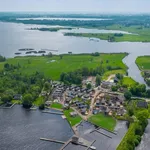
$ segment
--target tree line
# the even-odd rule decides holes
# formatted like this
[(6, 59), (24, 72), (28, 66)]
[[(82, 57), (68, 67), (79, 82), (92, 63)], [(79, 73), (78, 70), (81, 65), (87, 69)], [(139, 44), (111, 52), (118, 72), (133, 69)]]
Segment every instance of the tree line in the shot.
[(98, 66), (100, 67), (96, 67), (95, 69), (92, 68), (90, 69), (86, 67), (84, 67), (80, 69), (78, 69), (74, 71), (66, 73), (61, 73), (60, 77), (60, 81), (64, 82), (66, 84), (75, 84), (80, 85), (82, 82), (83, 77), (91, 76), (95, 76), (97, 75), (102, 76), (104, 72), (104, 68), (102, 66)]

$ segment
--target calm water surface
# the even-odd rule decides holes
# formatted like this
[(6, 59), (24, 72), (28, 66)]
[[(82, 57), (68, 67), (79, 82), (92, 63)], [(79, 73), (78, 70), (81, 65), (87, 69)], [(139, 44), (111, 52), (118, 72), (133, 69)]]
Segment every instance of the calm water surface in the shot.
[(48, 138), (57, 139), (63, 141), (67, 141), (73, 134), (73, 132), (69, 125), (67, 121), (62, 119), (60, 115), (54, 115), (43, 113), (38, 110), (34, 111), (30, 111), (23, 109), (21, 106), (17, 105), (10, 109), (0, 109), (0, 150), (59, 150), (62, 145), (40, 140), (41, 136), (43, 138)]
[(148, 119), (149, 123), (147, 127), (143, 136), (143, 138), (140, 144), (136, 149), (137, 150), (149, 150), (150, 148), (150, 119), (149, 121)]

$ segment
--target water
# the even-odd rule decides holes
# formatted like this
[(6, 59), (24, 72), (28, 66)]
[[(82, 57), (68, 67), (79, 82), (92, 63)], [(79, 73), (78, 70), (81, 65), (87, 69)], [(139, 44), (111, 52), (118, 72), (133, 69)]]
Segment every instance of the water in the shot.
[(149, 150), (150, 148), (150, 119), (149, 121), (148, 119), (149, 123), (146, 129), (141, 142), (140, 145), (135, 149), (138, 150)]
[[(42, 27), (47, 27), (49, 26), (32, 25), (28, 25), (12, 23), (4, 23), (0, 22), (0, 54), (3, 55), (7, 57), (15, 57), (14, 53), (19, 51), (18, 50), (18, 49), (23, 48), (34, 48), (35, 50), (46, 49), (54, 49), (59, 50), (59, 53), (68, 53), (68, 51), (72, 51), (74, 53), (90, 53), (98, 51), (98, 52), (103, 53), (110, 53), (117, 52), (115, 53), (124, 52), (130, 53), (129, 56), (124, 59), (124, 61), (129, 68), (129, 75), (138, 82), (141, 83), (145, 83), (142, 77), (141, 76), (140, 72), (135, 63), (135, 59), (139, 56), (144, 55), (150, 55), (150, 43), (134, 42), (127, 42), (111, 43), (107, 41), (103, 40), (96, 41), (92, 41), (88, 38), (78, 37), (72, 37), (64, 36), (63, 33), (67, 30), (63, 30), (58, 32), (45, 32), (33, 30), (26, 30), (27, 28)], [(100, 32), (104, 33), (109, 32), (113, 32), (111, 31), (92, 29), (85, 29), (79, 28), (81, 29), (73, 29), (73, 32), (82, 32), (86, 33), (91, 32), (95, 32), (93, 33)]]
[(63, 146), (60, 144), (58, 144), (45, 141), (41, 141), (40, 138), (50, 138), (59, 140), (63, 141), (67, 141), (73, 134), (73, 132), (69, 125), (67, 121), (62, 119), (60, 115), (54, 115), (43, 113), (38, 110), (34, 111), (30, 111), (23, 109), (21, 106), (17, 105), (10, 109), (0, 109), (0, 149), (3, 150), (48, 150), (46, 149), (53, 150), (58, 150)]
[(66, 20), (64, 21), (72, 20), (85, 21), (99, 21), (108, 20), (112, 20), (112, 19), (98, 18), (68, 18), (62, 17), (64, 18), (60, 18), (56, 17), (58, 18), (53, 17), (49, 18), (49, 17), (44, 18), (44, 17), (41, 18), (39, 17), (35, 18), (17, 18), (17, 20)]

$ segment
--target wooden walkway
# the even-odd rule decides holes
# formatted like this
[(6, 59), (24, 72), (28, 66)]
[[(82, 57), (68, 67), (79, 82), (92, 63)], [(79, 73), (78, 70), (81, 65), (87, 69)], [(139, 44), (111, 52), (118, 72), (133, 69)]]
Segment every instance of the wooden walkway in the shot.
[(48, 111), (42, 111), (42, 113), (46, 113), (58, 115), (63, 115), (65, 113), (60, 112), (56, 112)]
[(60, 149), (60, 150), (64, 150), (64, 149), (72, 140), (72, 138), (70, 139), (66, 142), (65, 143)]
[(40, 138), (40, 140), (42, 140), (52, 142), (63, 144), (67, 143), (66, 142), (57, 140), (44, 138)]

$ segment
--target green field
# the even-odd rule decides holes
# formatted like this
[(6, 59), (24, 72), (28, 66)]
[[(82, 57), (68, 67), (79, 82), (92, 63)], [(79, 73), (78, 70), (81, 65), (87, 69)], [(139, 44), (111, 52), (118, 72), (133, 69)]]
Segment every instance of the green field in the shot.
[(82, 119), (80, 116), (72, 117), (70, 116), (70, 112), (75, 112), (71, 109), (69, 110), (64, 110), (64, 114), (66, 117), (71, 126), (73, 126), (79, 123)]
[(135, 82), (131, 77), (124, 77), (122, 83), (124, 85), (128, 86), (128, 87), (132, 86), (136, 84), (136, 80)]
[(109, 116), (104, 116), (106, 115), (99, 113), (101, 114), (97, 114), (90, 117), (89, 120), (90, 122), (96, 125), (107, 129), (113, 131), (116, 125), (116, 120)]
[[(94, 56), (89, 55), (91, 54), (75, 55), (63, 55), (63, 57), (61, 60), (59, 56), (54, 56), (50, 58), (46, 56), (44, 57), (40, 56), (26, 57), (19, 57), (7, 59), (7, 61), (2, 63), (0, 63), (0, 70), (2, 70), (5, 63), (13, 64), (14, 65), (18, 65), (18, 64), (22, 67), (16, 72), (21, 72), (19, 73), (30, 75), (36, 72), (36, 71), (44, 73), (46, 77), (50, 78), (54, 80), (59, 80), (61, 72), (68, 72), (73, 71), (80, 68), (84, 67), (93, 68), (100, 66), (100, 62), (103, 61), (103, 62), (102, 66), (106, 69), (107, 66), (115, 67), (119, 67), (122, 69), (116, 70), (112, 70), (116, 72), (120, 72), (120, 71), (125, 74), (126, 72), (127, 67), (123, 64), (122, 59), (128, 54), (122, 53), (118, 54), (99, 54), (101, 55), (96, 57)], [(109, 74), (111, 74), (111, 71), (109, 71)], [(54, 60), (54, 62), (51, 61)], [(108, 62), (105, 61), (109, 60), (108, 61)], [(108, 71), (104, 72), (107, 73), (107, 72)]]
[(150, 70), (150, 56), (141, 56), (136, 59), (136, 63), (140, 69), (141, 70)]
[(62, 109), (63, 108), (62, 104), (58, 103), (52, 103), (51, 106), (51, 108)]
[(67, 33), (63, 35), (68, 36), (73, 36), (84, 37), (93, 38), (97, 38), (103, 40), (108, 40), (109, 42), (109, 38), (112, 37), (114, 38), (114, 40), (110, 42), (122, 42), (126, 41), (133, 42), (150, 42), (150, 35), (143, 35), (127, 34), (123, 34), (123, 36), (116, 36), (112, 33), (69, 33), (69, 34)]

